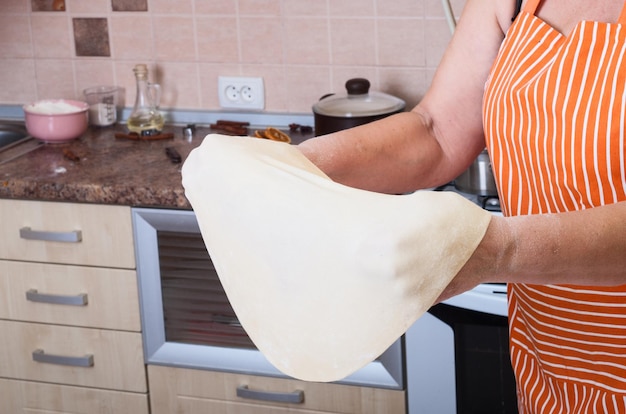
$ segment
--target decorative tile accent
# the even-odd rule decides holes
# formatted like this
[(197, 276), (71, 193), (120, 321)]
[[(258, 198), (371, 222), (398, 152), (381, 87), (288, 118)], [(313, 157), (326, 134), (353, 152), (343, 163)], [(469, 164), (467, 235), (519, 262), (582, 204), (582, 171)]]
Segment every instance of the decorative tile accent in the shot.
[(77, 56), (110, 56), (109, 35), (107, 22), (107, 18), (73, 18), (74, 39)]
[(111, 0), (112, 8), (113, 11), (148, 11), (147, 0)]
[(65, 0), (31, 0), (32, 11), (66, 11), (65, 4)]

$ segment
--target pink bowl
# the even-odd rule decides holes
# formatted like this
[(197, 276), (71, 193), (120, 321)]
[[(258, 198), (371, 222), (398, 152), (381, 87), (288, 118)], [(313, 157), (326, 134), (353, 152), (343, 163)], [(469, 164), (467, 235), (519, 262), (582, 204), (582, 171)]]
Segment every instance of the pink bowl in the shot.
[(87, 130), (88, 124), (88, 104), (81, 101), (58, 99), (42, 100), (23, 106), (25, 117), (25, 123), (28, 133), (36, 138), (48, 142), (63, 142), (75, 139), (82, 135)]

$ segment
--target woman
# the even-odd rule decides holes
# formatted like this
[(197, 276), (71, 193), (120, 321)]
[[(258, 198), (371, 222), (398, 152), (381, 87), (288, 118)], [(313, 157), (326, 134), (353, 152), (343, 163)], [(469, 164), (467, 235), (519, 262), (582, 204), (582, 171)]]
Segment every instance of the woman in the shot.
[(526, 0), (512, 23), (516, 6), (514, 0), (468, 0), (457, 29), (426, 96), (415, 109), (368, 125), (310, 140), (300, 145), (301, 151), (335, 180), (348, 185), (381, 192), (400, 193), (447, 183), (464, 171), (486, 145), (490, 154), (505, 218), (493, 218), (481, 245), (443, 294), (441, 300), (485, 282), (509, 282), (509, 314), (512, 364), (517, 377), (519, 412), (626, 412), (626, 6), (624, 0)]

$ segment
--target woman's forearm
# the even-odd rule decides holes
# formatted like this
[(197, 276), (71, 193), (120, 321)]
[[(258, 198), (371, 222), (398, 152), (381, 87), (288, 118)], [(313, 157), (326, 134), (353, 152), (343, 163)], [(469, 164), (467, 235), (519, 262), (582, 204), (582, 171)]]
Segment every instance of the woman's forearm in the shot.
[(504, 220), (511, 242), (505, 260), (506, 273), (504, 281), (544, 284), (613, 285), (626, 284), (626, 202), (579, 211), (549, 215), (521, 216)]
[(373, 191), (396, 194), (439, 185), (454, 179), (475, 156), (475, 149), (466, 150), (467, 159), (461, 159), (454, 163), (445, 162), (447, 156), (439, 141), (427, 116), (418, 109), (385, 118), (376, 122), (308, 140), (297, 147), (315, 164), (335, 181), (350, 186)]
[(564, 284), (598, 286), (614, 286), (626, 284), (626, 202), (574, 212), (510, 217), (493, 217), (483, 239), (471, 257), (440, 297), (441, 301), (470, 289), (481, 283), (495, 282), (541, 284)]
[(505, 282), (539, 284), (564, 284), (598, 286), (626, 285), (626, 202), (574, 212), (510, 217), (493, 217), (484, 238), (472, 256), (441, 297), (441, 301), (471, 288), (480, 283), (493, 282)]

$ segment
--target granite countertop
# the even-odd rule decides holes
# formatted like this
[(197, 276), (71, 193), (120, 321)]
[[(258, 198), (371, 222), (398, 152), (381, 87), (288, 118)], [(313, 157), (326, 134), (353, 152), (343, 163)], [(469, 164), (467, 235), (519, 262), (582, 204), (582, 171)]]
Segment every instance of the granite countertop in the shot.
[[(213, 131), (207, 127), (196, 127), (191, 142), (184, 138), (182, 126), (167, 125), (162, 132), (173, 132), (174, 138), (154, 141), (144, 140), (140, 141), (116, 138), (115, 132), (128, 132), (123, 124), (103, 128), (91, 127), (83, 136), (67, 143), (42, 145), (31, 152), (0, 165), (0, 198), (52, 201), (77, 202), (152, 207), (190, 209), (190, 205), (185, 196), (181, 181), (182, 163), (172, 163), (166, 154), (165, 147), (173, 147), (181, 155), (183, 162), (192, 150), (199, 145), (204, 137)], [(310, 137), (299, 132), (289, 133), (294, 144)]]

